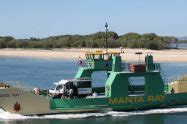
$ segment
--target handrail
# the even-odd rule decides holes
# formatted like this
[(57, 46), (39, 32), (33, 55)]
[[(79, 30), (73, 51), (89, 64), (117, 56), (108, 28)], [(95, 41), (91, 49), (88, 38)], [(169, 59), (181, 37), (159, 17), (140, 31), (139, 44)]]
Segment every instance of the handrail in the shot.
[(34, 87), (33, 86), (29, 86), (25, 85), (20, 81), (3, 81), (3, 83), (8, 84), (10, 87), (11, 89), (11, 87), (16, 88), (17, 88), (28, 91), (32, 90)]
[[(173, 75), (173, 76), (168, 77), (168, 83), (171, 83), (175, 81), (178, 81), (178, 82), (185, 81), (186, 80), (187, 81), (187, 75), (186, 74), (183, 74), (183, 75)], [(184, 79), (186, 79), (184, 80)], [(185, 78), (186, 77), (186, 78)]]

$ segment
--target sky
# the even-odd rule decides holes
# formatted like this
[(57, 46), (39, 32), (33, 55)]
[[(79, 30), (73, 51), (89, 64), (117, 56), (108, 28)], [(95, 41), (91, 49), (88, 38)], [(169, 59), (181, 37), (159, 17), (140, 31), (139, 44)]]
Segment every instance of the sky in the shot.
[(104, 24), (107, 22), (109, 26), (109, 31), (114, 31), (121, 35), (130, 32), (136, 32), (141, 34), (146, 33), (155, 33), (159, 35), (175, 36), (178, 37), (187, 36), (187, 0), (0, 0), (0, 36), (12, 36), (16, 38), (29, 38), (31, 37), (42, 38), (50, 36), (64, 35), (67, 34), (91, 34), (96, 32), (105, 30)]

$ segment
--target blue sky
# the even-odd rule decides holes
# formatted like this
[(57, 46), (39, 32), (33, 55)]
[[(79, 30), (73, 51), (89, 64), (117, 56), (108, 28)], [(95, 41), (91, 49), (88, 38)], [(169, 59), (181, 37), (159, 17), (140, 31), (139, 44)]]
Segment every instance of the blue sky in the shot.
[(13, 36), (17, 38), (26, 38), (35, 37), (39, 38), (57, 35), (72, 34), (87, 34), (94, 33), (98, 31), (103, 31), (105, 22), (107, 21), (109, 25), (109, 29), (116, 32), (121, 35), (129, 32), (146, 33), (154, 32), (159, 35), (179, 36), (187, 36), (187, 0), (0, 0), (0, 36), (4, 36), (9, 35)]

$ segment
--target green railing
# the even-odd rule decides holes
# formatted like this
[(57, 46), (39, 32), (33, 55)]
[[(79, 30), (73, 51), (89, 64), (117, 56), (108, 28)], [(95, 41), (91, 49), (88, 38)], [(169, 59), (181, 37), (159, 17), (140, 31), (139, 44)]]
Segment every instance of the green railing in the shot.
[(161, 70), (161, 68), (160, 63), (156, 63), (154, 64), (155, 68), (154, 70), (162, 71)]

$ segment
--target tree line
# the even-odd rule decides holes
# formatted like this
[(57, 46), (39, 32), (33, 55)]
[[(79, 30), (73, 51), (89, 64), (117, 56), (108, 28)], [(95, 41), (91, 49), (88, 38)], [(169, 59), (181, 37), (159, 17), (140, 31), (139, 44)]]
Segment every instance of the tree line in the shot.
[[(105, 32), (98, 32), (93, 34), (87, 35), (69, 35), (53, 36), (45, 38), (36, 38), (32, 37), (28, 39), (15, 39), (14, 37), (10, 36), (6, 36), (0, 37), (0, 48), (42, 48), (46, 49), (59, 48), (81, 48), (85, 47), (90, 48), (101, 48), (105, 47)], [(154, 33), (139, 34), (137, 33), (128, 33), (123, 35), (119, 35), (116, 33), (112, 31), (111, 31), (107, 33), (108, 41), (108, 47), (111, 48), (123, 47), (130, 48), (144, 48), (157, 50), (166, 49), (170, 48), (170, 44), (172, 43), (176, 43), (178, 41), (177, 38), (168, 36), (159, 36)]]

